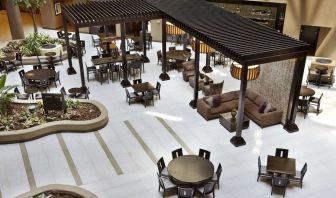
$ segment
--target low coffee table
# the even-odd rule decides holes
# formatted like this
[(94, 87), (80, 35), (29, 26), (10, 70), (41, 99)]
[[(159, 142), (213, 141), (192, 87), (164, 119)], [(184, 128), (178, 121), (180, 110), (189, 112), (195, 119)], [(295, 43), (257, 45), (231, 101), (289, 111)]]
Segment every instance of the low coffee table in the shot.
[[(232, 119), (231, 113), (222, 113), (224, 114), (220, 114), (219, 121), (222, 126), (230, 132), (232, 132), (236, 131), (236, 123), (237, 119)], [(250, 121), (248, 117), (244, 115), (243, 124), (243, 129), (247, 129), (249, 127), (249, 123)]]

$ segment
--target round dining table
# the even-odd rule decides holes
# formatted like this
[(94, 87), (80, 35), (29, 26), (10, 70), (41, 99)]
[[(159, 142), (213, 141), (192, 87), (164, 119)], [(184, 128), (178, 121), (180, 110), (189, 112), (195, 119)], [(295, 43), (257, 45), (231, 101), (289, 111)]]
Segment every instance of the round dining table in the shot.
[(54, 77), (56, 73), (55, 70), (49, 69), (37, 69), (33, 70), (26, 72), (24, 76), (29, 80), (38, 81), (42, 80), (42, 79)]
[(211, 161), (202, 157), (194, 155), (183, 155), (185, 156), (181, 156), (174, 159), (168, 164), (167, 169), (171, 180), (175, 183), (181, 185), (190, 185), (195, 186), (199, 185), (204, 184), (210, 180), (211, 180), (214, 172), (214, 167)]
[(305, 97), (303, 98), (312, 96), (316, 93), (315, 92), (313, 89), (309, 88), (306, 86), (301, 86), (300, 92), (300, 96)]
[(184, 61), (190, 58), (191, 57), (191, 53), (189, 51), (183, 50), (171, 50), (166, 52), (166, 58), (169, 59), (179, 60)]

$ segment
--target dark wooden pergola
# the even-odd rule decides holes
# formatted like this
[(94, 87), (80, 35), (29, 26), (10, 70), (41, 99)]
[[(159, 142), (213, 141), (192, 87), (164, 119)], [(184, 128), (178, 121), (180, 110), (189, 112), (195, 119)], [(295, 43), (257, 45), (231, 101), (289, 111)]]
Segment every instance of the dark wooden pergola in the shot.
[[(142, 35), (144, 54), (146, 58), (146, 21), (162, 18), (161, 12), (156, 8), (145, 1), (129, 0), (113, 0), (109, 1), (90, 1), (82, 3), (62, 5), (63, 22), (64, 26), (65, 36), (68, 33), (67, 20), (75, 26), (76, 44), (78, 52), (78, 58), (80, 69), (82, 87), (85, 87), (85, 80), (83, 68), (82, 54), (81, 50), (80, 41), (79, 28), (95, 26), (111, 25), (121, 23), (121, 43), (122, 57), (123, 77), (122, 86), (126, 87), (130, 85), (129, 81), (127, 79), (127, 72), (126, 49), (125, 40), (126, 36), (125, 31), (125, 23), (142, 21)], [(71, 54), (68, 58), (70, 72), (74, 70), (72, 66)], [(66, 41), (68, 54), (70, 53), (69, 40), (66, 36)]]
[[(125, 38), (124, 27), (124, 23), (130, 21), (148, 20), (158, 18), (162, 18), (162, 32), (163, 72), (160, 76), (161, 79), (168, 79), (165, 65), (166, 61), (166, 20), (171, 22), (191, 35), (196, 38), (195, 55), (195, 70), (199, 71), (199, 46), (200, 40), (221, 53), (242, 65), (241, 80), (236, 135), (230, 140), (235, 146), (244, 145), (246, 141), (241, 137), (242, 131), (242, 125), (244, 113), (244, 101), (247, 83), (247, 74), (248, 66), (290, 59), (297, 58), (295, 66), (288, 107), (284, 128), (289, 132), (298, 131), (295, 121), (297, 106), (304, 68), (308, 47), (306, 43), (294, 39), (235, 14), (227, 12), (203, 0), (114, 0), (110, 1), (98, 1), (81, 4), (69, 5), (63, 6), (64, 23), (67, 19), (75, 25), (77, 42), (79, 42), (78, 28), (89, 26), (122, 23), (121, 28), (122, 37)], [(194, 98), (190, 105), (196, 107), (198, 96), (198, 83), (195, 84)], [(122, 38), (122, 47), (124, 57), (125, 42)], [(195, 81), (197, 82), (200, 74), (197, 72), (195, 76)], [(82, 61), (80, 56), (79, 61), (82, 73)], [(123, 66), (126, 66), (126, 59), (123, 59)], [(124, 74), (124, 80), (128, 78)], [(82, 74), (82, 84), (84, 77)]]

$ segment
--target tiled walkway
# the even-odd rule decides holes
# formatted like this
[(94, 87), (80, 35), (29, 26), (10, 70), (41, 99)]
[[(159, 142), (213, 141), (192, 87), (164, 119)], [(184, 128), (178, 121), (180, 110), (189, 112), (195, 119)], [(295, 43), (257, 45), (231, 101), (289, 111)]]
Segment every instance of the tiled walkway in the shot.
[[(8, 198), (24, 193), (32, 188), (50, 184), (66, 184), (77, 185), (91, 191), (101, 197), (111, 198), (132, 197), (158, 198), (163, 196), (157, 192), (158, 186), (156, 175), (156, 160), (163, 156), (167, 164), (171, 158), (171, 151), (182, 146), (184, 151), (190, 154), (197, 153), (199, 148), (204, 148), (211, 151), (211, 160), (216, 167), (220, 161), (223, 167), (223, 171), (220, 183), (220, 189), (216, 191), (216, 197), (243, 198), (251, 198), (270, 197), (270, 183), (262, 180), (257, 183), (257, 156), (261, 156), (263, 165), (266, 163), (266, 155), (274, 153), (276, 147), (289, 148), (289, 156), (297, 159), (297, 169), (301, 168), (306, 161), (308, 165), (308, 171), (302, 189), (291, 184), (286, 193), (286, 197), (297, 197), (314, 198), (318, 197), (331, 198), (336, 194), (336, 182), (334, 178), (333, 170), (336, 165), (336, 124), (335, 120), (336, 110), (336, 94), (335, 87), (329, 88), (317, 88), (313, 86), (317, 94), (324, 93), (321, 107), (323, 112), (318, 116), (310, 112), (306, 119), (300, 114), (296, 117), (301, 132), (290, 134), (283, 130), (281, 125), (269, 127), (262, 129), (252, 122), (249, 128), (242, 133), (248, 145), (237, 148), (233, 147), (229, 141), (233, 134), (229, 133), (219, 124), (218, 120), (206, 121), (194, 110), (188, 105), (193, 95), (193, 89), (182, 80), (182, 74), (172, 70), (169, 74), (172, 80), (162, 82), (161, 100), (155, 100), (155, 106), (146, 108), (141, 104), (133, 104), (129, 106), (125, 101), (125, 92), (118, 81), (101, 84), (93, 79), (87, 84), (91, 92), (90, 99), (101, 101), (109, 110), (109, 124), (101, 130), (82, 134), (66, 133), (51, 135), (32, 141), (20, 144), (0, 145), (0, 197)], [(153, 48), (148, 52), (151, 62), (145, 65), (146, 72), (143, 76), (143, 80), (155, 84), (161, 71), (161, 67), (156, 62), (156, 51), (160, 49), (160, 43), (154, 43)], [(230, 76), (229, 67), (218, 66), (214, 68), (215, 80), (224, 79), (224, 91), (239, 89), (239, 82)], [(67, 64), (64, 60), (64, 66), (57, 66), (56, 70), (61, 70), (61, 82), (66, 90), (75, 86), (80, 86), (79, 74), (72, 76), (66, 74)], [(90, 46), (91, 42), (90, 35), (81, 34), (82, 38), (86, 40), (87, 53), (83, 59), (90, 64), (90, 56), (95, 54), (96, 50)], [(20, 84), (18, 72), (10, 72), (8, 84)], [(42, 30), (52, 36), (56, 37), (56, 31)], [(50, 92), (59, 92), (60, 86), (52, 88)], [(79, 73), (78, 62), (74, 60), (75, 70)], [(201, 65), (205, 65), (205, 56), (201, 56)], [(25, 66), (25, 71), (29, 70), (32, 66)], [(276, 193), (273, 197), (281, 197)]]

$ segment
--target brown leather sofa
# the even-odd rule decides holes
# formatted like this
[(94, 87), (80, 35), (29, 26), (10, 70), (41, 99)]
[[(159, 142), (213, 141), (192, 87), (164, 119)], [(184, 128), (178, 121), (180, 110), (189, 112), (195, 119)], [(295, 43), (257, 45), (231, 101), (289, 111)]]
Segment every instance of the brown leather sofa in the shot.
[[(259, 108), (263, 103), (268, 101), (265, 98), (250, 90), (247, 90), (245, 100), (245, 115), (253, 121), (263, 128), (264, 127), (273, 125), (278, 124), (281, 122), (283, 111), (277, 110), (273, 107), (273, 111), (265, 113), (259, 113)], [(220, 94), (220, 105), (217, 107), (211, 107), (206, 100), (210, 97), (205, 97), (197, 100), (197, 112), (199, 113), (207, 120), (218, 118), (220, 114), (228, 112), (235, 108), (238, 109), (239, 91), (233, 91)]]

